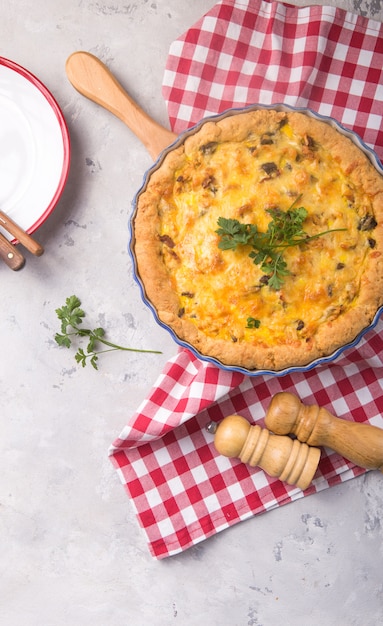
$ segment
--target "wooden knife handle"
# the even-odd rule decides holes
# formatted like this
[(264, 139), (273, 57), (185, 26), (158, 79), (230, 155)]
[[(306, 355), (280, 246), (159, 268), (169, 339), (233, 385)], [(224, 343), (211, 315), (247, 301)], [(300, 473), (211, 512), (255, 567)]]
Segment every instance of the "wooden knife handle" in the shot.
[(28, 250), (33, 254), (37, 256), (41, 256), (44, 252), (44, 248), (33, 238), (27, 233), (16, 223), (7, 215), (2, 211), (0, 209), (0, 225), (4, 228), (12, 235)]
[(300, 442), (305, 442), (311, 446), (326, 446), (337, 452), (347, 459), (359, 466), (368, 469), (378, 469), (383, 472), (383, 429), (367, 424), (354, 422), (336, 417), (324, 408), (314, 405), (305, 405), (293, 394), (285, 392), (279, 392), (273, 397), (268, 409), (265, 419), (265, 426), (274, 433), (280, 435), (294, 434)]
[(11, 269), (16, 271), (22, 268), (25, 264), (25, 259), (23, 255), (17, 249), (1, 232), (0, 235), (0, 257), (6, 264)]
[(83, 95), (111, 112), (127, 125), (144, 145), (154, 160), (158, 157), (162, 150), (171, 144), (176, 139), (177, 135), (161, 126), (142, 110), (123, 88), (102, 61), (90, 53), (83, 51), (77, 51), (70, 55), (66, 62), (66, 70), (67, 76), (73, 87)]

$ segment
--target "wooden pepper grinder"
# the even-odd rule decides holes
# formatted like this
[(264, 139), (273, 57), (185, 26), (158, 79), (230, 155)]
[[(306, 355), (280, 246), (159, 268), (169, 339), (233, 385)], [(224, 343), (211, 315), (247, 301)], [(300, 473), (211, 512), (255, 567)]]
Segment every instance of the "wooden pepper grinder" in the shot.
[(257, 425), (251, 425), (244, 417), (237, 415), (230, 415), (217, 424), (211, 421), (207, 426), (207, 430), (214, 435), (214, 444), (217, 451), (224, 456), (237, 458), (253, 467), (258, 466), (271, 476), (277, 477), (291, 485), (295, 485), (303, 490), (307, 488), (311, 482), (318, 466), (320, 455), (320, 450), (302, 443), (287, 436), (278, 436), (273, 434)]
[(279, 435), (294, 434), (300, 442), (304, 442), (311, 446), (327, 446), (355, 464), (366, 469), (378, 469), (383, 472), (383, 429), (367, 424), (351, 422), (334, 416), (324, 408), (315, 405), (305, 406), (295, 395), (285, 392), (280, 392), (273, 397), (265, 418), (266, 427), (274, 433)]

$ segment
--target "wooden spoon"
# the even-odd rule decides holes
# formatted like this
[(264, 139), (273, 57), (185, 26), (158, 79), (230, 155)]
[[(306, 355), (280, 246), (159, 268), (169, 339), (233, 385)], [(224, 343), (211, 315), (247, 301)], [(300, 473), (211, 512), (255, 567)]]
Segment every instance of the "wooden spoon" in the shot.
[(83, 95), (106, 109), (123, 121), (144, 145), (154, 161), (163, 150), (177, 139), (176, 134), (160, 125), (144, 112), (128, 94), (101, 60), (88, 52), (78, 51), (69, 56), (66, 63), (66, 72), (69, 80), (75, 89)]

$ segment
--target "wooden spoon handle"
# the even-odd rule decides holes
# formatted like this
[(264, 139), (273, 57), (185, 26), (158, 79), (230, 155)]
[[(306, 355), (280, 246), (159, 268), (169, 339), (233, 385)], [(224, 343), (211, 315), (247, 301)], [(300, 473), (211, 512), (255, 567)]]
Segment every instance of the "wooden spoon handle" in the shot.
[(66, 63), (66, 72), (69, 80), (75, 89), (88, 98), (111, 112), (124, 122), (145, 146), (154, 161), (162, 151), (176, 139), (177, 135), (161, 126), (142, 110), (123, 88), (102, 61), (89, 52), (79, 51), (69, 56)]
[(0, 226), (1, 226), (18, 240), (23, 246), (33, 254), (37, 256), (41, 256), (44, 252), (44, 248), (34, 239), (27, 233), (7, 215), (2, 211), (0, 209)]
[(21, 253), (17, 249), (1, 232), (0, 234), (0, 258), (5, 262), (7, 266), (13, 270), (17, 271), (23, 267), (25, 263), (25, 259)]

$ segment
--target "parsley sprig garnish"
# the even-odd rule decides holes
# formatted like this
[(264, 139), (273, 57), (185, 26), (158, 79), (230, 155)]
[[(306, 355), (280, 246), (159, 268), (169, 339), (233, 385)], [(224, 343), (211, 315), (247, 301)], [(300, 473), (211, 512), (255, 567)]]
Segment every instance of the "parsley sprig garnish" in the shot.
[[(138, 349), (120, 346), (105, 339), (105, 329), (98, 327), (93, 329), (84, 328), (80, 327), (86, 315), (83, 309), (81, 309), (81, 301), (77, 296), (73, 295), (66, 299), (65, 305), (55, 310), (58, 318), (61, 322), (61, 333), (56, 333), (54, 338), (58, 345), (69, 348), (72, 343), (72, 337), (86, 337), (88, 341), (86, 349), (79, 347), (75, 355), (75, 361), (83, 366), (84, 368), (89, 358), (89, 360), (94, 369), (98, 370), (98, 355), (107, 352), (118, 350), (160, 354), (160, 351)], [(102, 344), (108, 347), (104, 350), (95, 350), (98, 344)]]
[(310, 236), (304, 231), (303, 226), (308, 214), (307, 210), (303, 207), (292, 208), (296, 201), (285, 211), (278, 208), (270, 209), (266, 211), (272, 217), (266, 232), (260, 232), (255, 224), (242, 223), (235, 219), (219, 217), (218, 222), (219, 229), (215, 231), (221, 237), (218, 247), (223, 250), (234, 250), (241, 246), (249, 245), (253, 248), (249, 255), (253, 260), (268, 277), (267, 283), (270, 288), (276, 290), (280, 289), (286, 276), (290, 274), (285, 260), (283, 256), (284, 250), (290, 247), (302, 245), (329, 233), (346, 229), (337, 229), (327, 230)]

